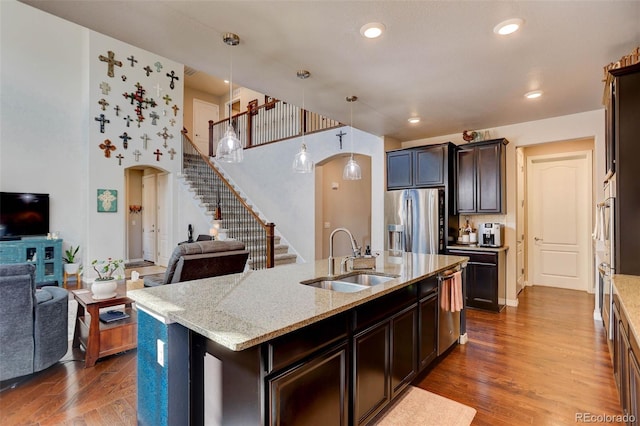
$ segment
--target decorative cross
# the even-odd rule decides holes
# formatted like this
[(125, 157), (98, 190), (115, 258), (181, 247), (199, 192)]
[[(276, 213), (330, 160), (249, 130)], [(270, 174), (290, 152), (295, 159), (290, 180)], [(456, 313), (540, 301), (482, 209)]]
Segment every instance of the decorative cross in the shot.
[(104, 142), (99, 145), (100, 149), (104, 150), (104, 155), (107, 159), (111, 157), (111, 151), (115, 151), (116, 147), (112, 145), (111, 141), (109, 139), (105, 139)]
[(115, 108), (114, 106), (114, 110), (116, 111), (116, 116), (119, 116), (119, 113), (121, 109), (117, 104)]
[(156, 155), (156, 160), (159, 161), (160, 161), (160, 156), (164, 154), (161, 152), (160, 152), (159, 148), (152, 154)]
[(150, 114), (150, 118), (152, 119), (152, 125), (157, 125), (157, 120), (161, 117), (154, 111), (153, 110)]
[(169, 104), (172, 100), (172, 99), (167, 93), (162, 99), (164, 100), (166, 105), (170, 105)]
[(177, 152), (173, 149), (175, 148), (171, 148), (168, 152), (170, 155), (170, 159), (173, 160), (174, 158), (174, 156)]
[(138, 62), (139, 61), (135, 59), (133, 55), (132, 55), (126, 59), (129, 60), (131, 64), (131, 67), (134, 67), (134, 64)]
[(167, 133), (168, 129), (165, 127), (164, 126), (162, 134), (161, 132), (159, 132), (156, 134), (164, 139), (164, 144), (162, 145), (166, 148), (168, 146), (167, 143), (167, 139), (172, 139), (173, 137), (173, 135)]
[(135, 157), (135, 161), (138, 162), (139, 160), (139, 158), (142, 153), (138, 150), (136, 149), (133, 153), (133, 154)]
[(130, 127), (130, 122), (134, 120), (129, 116), (131, 115), (127, 115), (127, 116), (123, 118), (126, 122), (126, 126), (129, 127)]
[(177, 111), (180, 109), (175, 103), (172, 108), (174, 112), (174, 116), (177, 116)]
[(98, 104), (102, 105), (101, 106), (102, 111), (104, 111), (106, 110), (106, 106), (107, 106), (110, 104), (103, 98), (98, 101)]
[(170, 86), (170, 88), (173, 90), (175, 86), (174, 81), (175, 80), (179, 80), (179, 77), (175, 75), (175, 71), (172, 70), (171, 73), (168, 73), (165, 75), (171, 79)]
[(347, 134), (343, 132), (342, 129), (341, 129), (339, 133), (335, 135), (339, 137), (340, 148), (342, 151), (342, 138)]
[(150, 139), (151, 141), (151, 139), (145, 132), (142, 137), (141, 135), (141, 139), (143, 140), (143, 147), (146, 151), (147, 147), (147, 144)]
[(169, 123), (172, 125), (170, 126), (175, 126), (176, 120), (172, 118), (172, 119), (169, 120)]
[(119, 154), (115, 157), (118, 158), (119, 163), (118, 163), (120, 167), (122, 164), (122, 159), (124, 159), (124, 156), (121, 154)]
[(106, 82), (102, 82), (99, 87), (100, 87), (101, 90), (103, 95), (108, 95), (111, 89), (110, 85)]
[(154, 65), (156, 68), (157, 72), (160, 72), (163, 67), (163, 66), (160, 62), (156, 62)]
[(147, 65), (144, 69), (146, 72), (146, 76), (149, 77), (150, 73), (154, 72), (153, 71), (149, 65)]
[(124, 83), (127, 79), (127, 76), (126, 75), (122, 75), (121, 78)]
[(99, 60), (103, 62), (107, 62), (108, 66), (108, 68), (107, 75), (110, 77), (114, 77), (114, 65), (120, 67), (122, 67), (122, 62), (120, 61), (115, 60), (115, 55), (113, 51), (108, 51), (107, 53), (107, 57), (103, 56), (104, 55), (99, 55)]
[(99, 116), (94, 118), (95, 120), (100, 122), (100, 133), (104, 133), (105, 129), (105, 123), (110, 123), (110, 120), (106, 119), (104, 114), (100, 114)]
[(128, 147), (128, 141), (132, 139), (130, 136), (128, 136), (127, 132), (124, 132), (123, 134), (119, 136), (123, 141), (123, 145), (124, 149), (127, 149)]
[(156, 90), (157, 97), (160, 98), (161, 91), (163, 91), (163, 89), (161, 88), (159, 83), (157, 83), (155, 87), (154, 85), (154, 89)]
[(141, 126), (142, 121), (144, 121), (144, 117), (139, 117), (136, 119), (137, 125), (137, 127), (140, 128)]
[(135, 86), (137, 88), (136, 92), (128, 93), (123, 93), (123, 95), (126, 99), (130, 99), (132, 106), (136, 101), (136, 113), (138, 117), (144, 119), (142, 115), (142, 109), (148, 108), (148, 106), (154, 107), (158, 104), (152, 99), (146, 98), (144, 96), (146, 92), (142, 85), (138, 82)]

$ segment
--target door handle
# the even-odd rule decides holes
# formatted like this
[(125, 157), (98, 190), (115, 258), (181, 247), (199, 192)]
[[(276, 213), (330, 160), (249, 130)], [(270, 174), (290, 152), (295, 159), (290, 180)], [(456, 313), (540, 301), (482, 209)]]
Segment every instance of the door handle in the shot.
[(544, 241), (543, 240), (542, 238), (534, 237), (534, 239), (536, 242), (540, 241)]

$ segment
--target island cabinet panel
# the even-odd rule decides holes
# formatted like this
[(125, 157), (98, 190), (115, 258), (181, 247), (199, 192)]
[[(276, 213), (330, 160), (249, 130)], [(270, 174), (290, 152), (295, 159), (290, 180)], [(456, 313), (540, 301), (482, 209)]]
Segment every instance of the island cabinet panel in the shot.
[(392, 388), (391, 397), (393, 398), (403, 390), (417, 374), (417, 340), (417, 323), (418, 313), (415, 305), (413, 305), (394, 316), (391, 320), (391, 384)]
[(418, 329), (419, 343), (419, 349), (418, 358), (420, 371), (429, 366), (432, 361), (437, 357), (437, 325), (438, 315), (437, 292), (433, 292), (432, 294), (421, 299), (419, 303), (419, 309), (418, 313), (419, 317)]
[(268, 404), (268, 425), (281, 425), (322, 426), (326, 425), (347, 426), (349, 417), (348, 402), (348, 345), (344, 343), (321, 354), (309, 361), (301, 363), (267, 380)]
[(506, 290), (506, 256), (504, 251), (491, 252), (462, 249), (458, 250), (448, 248), (447, 253), (452, 255), (467, 256), (470, 258), (466, 268), (466, 306), (493, 311), (501, 311), (505, 306)]
[(384, 408), (391, 398), (390, 379), (390, 358), (389, 353), (391, 346), (389, 321), (385, 321), (369, 328), (357, 334), (353, 339), (353, 384), (354, 424), (365, 424)]

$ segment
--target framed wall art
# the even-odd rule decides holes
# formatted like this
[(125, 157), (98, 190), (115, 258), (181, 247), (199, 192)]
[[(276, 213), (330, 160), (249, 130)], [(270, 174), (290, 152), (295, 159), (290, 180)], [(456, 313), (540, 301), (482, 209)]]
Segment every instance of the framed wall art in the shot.
[(109, 189), (97, 189), (97, 211), (100, 212), (114, 213), (117, 212), (117, 190)]

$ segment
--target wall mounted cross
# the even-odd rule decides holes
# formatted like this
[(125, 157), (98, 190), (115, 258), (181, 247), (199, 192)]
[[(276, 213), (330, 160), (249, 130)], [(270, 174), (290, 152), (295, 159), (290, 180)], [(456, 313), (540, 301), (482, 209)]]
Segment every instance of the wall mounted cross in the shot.
[(170, 126), (175, 126), (176, 120), (172, 118), (172, 119), (169, 120), (169, 123), (172, 125)]
[(144, 96), (146, 92), (142, 85), (138, 82), (135, 86), (137, 88), (136, 92), (128, 93), (123, 93), (123, 95), (126, 99), (130, 99), (132, 106), (136, 101), (136, 113), (139, 118), (142, 117), (142, 109), (145, 109), (149, 106), (154, 107), (158, 104), (152, 99), (146, 98)]
[(110, 85), (106, 82), (102, 82), (99, 87), (100, 87), (101, 90), (103, 95), (108, 95), (111, 89)]
[(167, 93), (162, 99), (164, 100), (166, 105), (170, 105), (169, 104), (172, 100), (172, 99)]
[(164, 154), (161, 152), (160, 152), (159, 148), (152, 154), (156, 155), (156, 160), (159, 161), (160, 161), (160, 156)]
[(168, 152), (170, 155), (170, 159), (173, 160), (174, 158), (174, 156), (177, 152), (173, 149), (175, 148), (171, 148)]
[(153, 110), (150, 114), (150, 118), (152, 119), (152, 125), (157, 125), (157, 120), (161, 117), (154, 111)]
[(116, 112), (116, 116), (119, 116), (119, 113), (121, 109), (117, 104), (114, 108), (114, 109)]
[(141, 135), (141, 139), (143, 140), (143, 147), (146, 151), (147, 147), (147, 144), (150, 139), (151, 141), (151, 139), (145, 132), (142, 137)]
[(149, 77), (150, 73), (154, 72), (153, 71), (149, 65), (147, 65), (144, 69), (146, 73), (146, 76)]
[(131, 67), (134, 67), (134, 64), (138, 62), (139, 61), (135, 59), (133, 55), (132, 55), (126, 59), (131, 62)]
[(128, 147), (128, 141), (132, 139), (130, 136), (128, 136), (127, 132), (124, 132), (123, 134), (119, 136), (123, 141), (123, 145), (124, 149), (127, 149)]
[(120, 167), (122, 164), (122, 159), (124, 159), (124, 156), (121, 154), (119, 154), (115, 157), (118, 158), (118, 163)]
[(168, 146), (167, 143), (167, 139), (172, 139), (173, 137), (173, 135), (167, 133), (168, 129), (165, 127), (164, 126), (162, 134), (161, 132), (159, 132), (156, 134), (164, 139), (164, 144), (162, 145), (166, 148)]
[(99, 145), (100, 149), (104, 150), (104, 155), (107, 159), (111, 157), (111, 152), (116, 150), (116, 147), (112, 145), (111, 141), (109, 139), (105, 139), (104, 142)]
[(163, 67), (163, 66), (159, 61), (154, 64), (154, 65), (156, 68), (157, 72), (160, 72)]
[(122, 62), (117, 60), (115, 60), (115, 55), (113, 51), (108, 51), (106, 57), (102, 55), (99, 55), (99, 60), (103, 62), (106, 62), (108, 66), (107, 75), (110, 77), (114, 77), (114, 66), (122, 67)]
[(338, 136), (339, 140), (340, 150), (344, 149), (343, 148), (342, 145), (343, 141), (342, 138), (347, 134), (341, 130), (340, 131), (336, 136)]
[(159, 99), (160, 97), (161, 91), (163, 91), (163, 90), (158, 82), (153, 88), (156, 90), (156, 94)]
[(172, 70), (171, 73), (168, 73), (165, 75), (171, 79), (170, 86), (170, 88), (173, 90), (175, 86), (174, 81), (175, 80), (179, 80), (179, 77), (175, 75), (175, 71)]
[(105, 129), (105, 125), (106, 123), (110, 123), (110, 120), (106, 119), (104, 114), (100, 114), (99, 116), (94, 118), (95, 120), (100, 122), (100, 133), (104, 133)]
[(174, 112), (174, 116), (177, 116), (177, 112), (180, 108), (178, 106), (174, 104), (172, 108)]
[(103, 98), (98, 101), (98, 104), (102, 105), (101, 106), (102, 111), (105, 111), (106, 109), (106, 107), (110, 104)]
[(126, 122), (126, 127), (130, 127), (130, 122), (134, 120), (129, 116), (131, 115), (127, 115), (127, 116), (123, 118)]
[(134, 158), (135, 156), (135, 161), (138, 162), (139, 160), (139, 158), (142, 153), (138, 150), (137, 149), (133, 152)]

